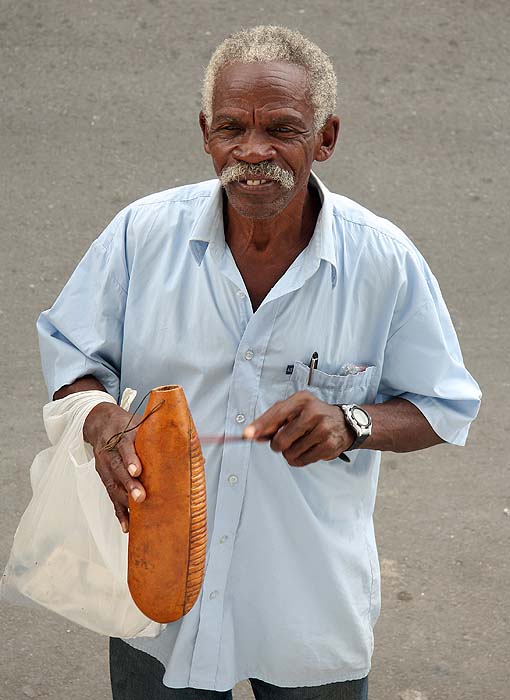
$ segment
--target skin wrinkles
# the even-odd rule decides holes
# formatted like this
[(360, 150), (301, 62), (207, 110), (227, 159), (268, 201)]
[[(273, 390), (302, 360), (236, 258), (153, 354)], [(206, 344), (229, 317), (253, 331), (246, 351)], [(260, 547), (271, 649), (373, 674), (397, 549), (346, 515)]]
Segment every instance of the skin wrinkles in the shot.
[(214, 166), (218, 175), (226, 167), (241, 162), (253, 165), (264, 160), (272, 161), (295, 176), (295, 187), (288, 193), (274, 183), (263, 193), (242, 191), (236, 184), (226, 185), (227, 202), (226, 213), (227, 242), (235, 249), (237, 244), (243, 253), (252, 246), (259, 250), (277, 245), (276, 238), (284, 237), (293, 259), (287, 261), (286, 268), (310, 240), (318, 213), (317, 204), (306, 189), (313, 160), (325, 160), (332, 154), (338, 132), (338, 117), (331, 118), (328, 125), (318, 135), (313, 132), (313, 109), (308, 97), (307, 75), (303, 68), (285, 63), (259, 63), (245, 65), (235, 64), (224, 67), (217, 76), (211, 125), (207, 125), (203, 113), (200, 118), (206, 152), (212, 156)]
[(308, 244), (313, 233), (320, 208), (319, 197), (307, 188), (313, 162), (327, 160), (333, 153), (339, 131), (339, 118), (333, 115), (317, 134), (313, 129), (314, 111), (309, 98), (307, 73), (302, 67), (283, 62), (268, 63), (233, 64), (222, 67), (216, 78), (211, 124), (200, 114), (205, 150), (211, 156), (216, 173), (220, 176), (224, 169), (241, 164), (253, 167), (267, 160), (293, 175), (294, 183), (290, 190), (273, 181), (250, 188), (245, 181), (225, 183), (224, 227), (226, 240), (246, 284), (254, 310), (258, 307), (268, 292)]
[[(296, 83), (289, 82), (288, 75), (281, 75), (277, 70), (271, 70), (272, 64), (266, 64), (268, 68), (263, 75), (254, 80), (236, 72), (229, 85), (228, 96), (224, 101), (225, 105), (233, 110), (240, 109), (244, 112), (251, 113), (253, 123), (263, 118), (265, 113), (278, 110), (296, 118), (301, 122), (303, 128), (310, 136), (313, 130), (305, 128), (309, 119), (302, 119), (303, 108), (304, 106), (305, 118), (311, 116), (313, 121), (313, 109), (310, 102), (305, 70), (297, 66), (289, 66), (297, 76), (301, 76), (297, 93), (299, 99), (296, 99)], [(259, 107), (246, 97), (252, 90), (256, 90), (263, 105)], [(221, 100), (222, 96), (217, 86), (213, 109), (217, 100)], [(213, 125), (215, 120), (213, 110)]]
[[(277, 62), (279, 63), (254, 63), (241, 66), (241, 68), (255, 68), (250, 73), (236, 72), (239, 68), (239, 64), (224, 67), (221, 72), (229, 71), (229, 92), (233, 99), (240, 99), (250, 108), (254, 104), (246, 97), (255, 86), (255, 89), (265, 91), (264, 99), (273, 92), (275, 88), (280, 92), (278, 99), (282, 96), (291, 100), (295, 100), (295, 84), (289, 82), (288, 73), (281, 72), (281, 66), (289, 67), (297, 77), (298, 72), (304, 77), (300, 82), (306, 91), (306, 99), (311, 110), (306, 74), (303, 67)], [(213, 102), (213, 116), (214, 114), (215, 104), (219, 94), (219, 83), (217, 79), (215, 95)], [(265, 68), (257, 74), (256, 71), (261, 65)]]
[[(252, 117), (252, 122), (258, 121), (267, 128), (274, 124), (287, 124), (301, 134), (311, 136), (311, 132), (303, 121), (300, 114), (296, 111), (289, 108), (283, 110), (276, 105), (273, 109), (269, 104), (265, 111), (261, 113), (255, 111)], [(213, 137), (220, 133), (224, 124), (233, 124), (244, 125), (246, 118), (246, 112), (231, 107), (230, 114), (220, 114), (214, 117), (210, 132)]]

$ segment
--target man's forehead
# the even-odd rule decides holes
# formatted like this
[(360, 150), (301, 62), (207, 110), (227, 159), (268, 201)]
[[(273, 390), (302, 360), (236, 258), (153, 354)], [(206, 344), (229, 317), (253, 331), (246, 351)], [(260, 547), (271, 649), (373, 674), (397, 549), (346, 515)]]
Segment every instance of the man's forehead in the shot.
[(282, 108), (297, 109), (299, 111), (310, 106), (308, 91), (307, 75), (305, 69), (300, 66), (283, 62), (258, 62), (245, 64), (229, 64), (221, 68), (216, 78), (213, 105), (213, 112), (228, 106), (243, 109), (250, 109), (256, 104), (263, 104), (275, 109)]

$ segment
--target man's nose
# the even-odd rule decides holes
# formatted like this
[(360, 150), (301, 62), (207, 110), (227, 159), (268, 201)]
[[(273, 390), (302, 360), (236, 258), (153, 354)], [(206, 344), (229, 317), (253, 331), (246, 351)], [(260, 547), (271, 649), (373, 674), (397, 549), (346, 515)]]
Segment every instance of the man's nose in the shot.
[(270, 160), (274, 158), (276, 154), (274, 149), (270, 141), (266, 135), (254, 130), (247, 129), (242, 136), (232, 154), (237, 160), (244, 161), (248, 163), (257, 163), (266, 160)]

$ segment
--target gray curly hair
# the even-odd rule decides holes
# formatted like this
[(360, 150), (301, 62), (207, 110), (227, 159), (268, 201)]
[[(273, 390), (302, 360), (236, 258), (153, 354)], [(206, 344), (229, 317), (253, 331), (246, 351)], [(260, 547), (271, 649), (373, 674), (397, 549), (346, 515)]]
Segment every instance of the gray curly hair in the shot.
[(226, 38), (215, 50), (205, 71), (202, 94), (202, 108), (208, 123), (211, 123), (215, 82), (219, 71), (225, 64), (281, 61), (301, 66), (306, 70), (311, 101), (314, 109), (314, 128), (317, 133), (325, 124), (328, 117), (334, 113), (336, 103), (337, 79), (330, 59), (319, 47), (297, 31), (282, 26), (270, 25), (261, 25), (253, 28), (237, 32)]

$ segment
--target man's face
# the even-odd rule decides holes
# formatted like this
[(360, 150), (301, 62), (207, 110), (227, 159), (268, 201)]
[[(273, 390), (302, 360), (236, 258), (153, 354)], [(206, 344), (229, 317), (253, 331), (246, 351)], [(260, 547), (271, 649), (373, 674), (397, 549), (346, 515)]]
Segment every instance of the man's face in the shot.
[(302, 67), (282, 62), (234, 64), (223, 67), (216, 78), (211, 125), (207, 125), (202, 114), (200, 122), (204, 133), (205, 149), (212, 157), (215, 170), (223, 183), (230, 203), (241, 215), (252, 219), (263, 219), (273, 217), (285, 209), (299, 192), (306, 188), (312, 164), (320, 148), (321, 138), (313, 132), (313, 109), (308, 96), (306, 73)]

